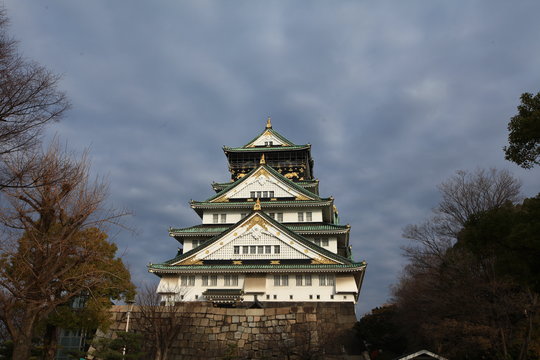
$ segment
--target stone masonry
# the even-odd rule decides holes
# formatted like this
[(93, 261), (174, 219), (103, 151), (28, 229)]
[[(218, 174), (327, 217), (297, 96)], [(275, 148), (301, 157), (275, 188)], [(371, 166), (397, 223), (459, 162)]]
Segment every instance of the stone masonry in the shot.
[[(269, 307), (261, 309), (231, 308), (214, 307), (211, 303), (198, 302), (194, 303), (178, 303), (172, 313), (167, 307), (156, 307), (163, 310), (157, 317), (172, 316), (182, 319), (176, 323), (182, 327), (169, 350), (168, 359), (175, 360), (216, 359), (299, 359), (303, 358), (322, 359), (345, 359), (345, 343), (350, 348), (350, 331), (356, 322), (353, 303), (292, 303), (282, 304), (276, 303)], [(112, 307), (113, 324), (110, 331), (125, 331), (126, 327), (128, 305)], [(135, 305), (130, 313), (129, 331), (144, 332), (142, 324), (145, 312)], [(150, 335), (144, 333), (144, 338), (152, 342)]]

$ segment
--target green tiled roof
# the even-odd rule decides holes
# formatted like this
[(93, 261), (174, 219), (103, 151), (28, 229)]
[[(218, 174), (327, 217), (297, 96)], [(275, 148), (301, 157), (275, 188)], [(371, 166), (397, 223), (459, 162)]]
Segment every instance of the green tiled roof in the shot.
[(247, 143), (242, 147), (245, 148), (254, 142), (267, 131), (269, 132), (277, 138), (281, 140), (283, 142), (294, 146), (295, 144), (289, 140), (287, 139), (276, 131), (274, 130), (270, 127), (271, 128), (265, 128), (262, 132)]
[(304, 145), (285, 146), (263, 147), (252, 147), (248, 148), (240, 147), (230, 147), (224, 146), (223, 148), (224, 152), (270, 152), (290, 150), (300, 150), (309, 149), (311, 145), (309, 143)]
[(351, 263), (351, 260), (334, 253), (319, 246), (318, 246), (308, 239), (302, 236), (297, 234), (282, 224), (273, 219), (263, 212), (261, 211), (252, 211), (249, 215), (237, 223), (231, 226), (224, 232), (217, 235), (195, 248), (183, 254), (178, 255), (174, 258), (167, 261), (163, 264), (169, 265), (189, 257), (199, 251), (217, 241), (227, 234), (235, 229), (237, 225), (249, 219), (254, 212), (258, 213), (262, 217), (279, 229), (307, 247), (318, 253), (342, 263)]
[(237, 180), (232, 183), (226, 188), (222, 190), (213, 196), (204, 201), (209, 202), (221, 196), (248, 179), (252, 174), (262, 167), (277, 178), (292, 188), (304, 195), (313, 198), (317, 200), (322, 200), (319, 196), (304, 188), (298, 185), (275, 170), (272, 167), (265, 164), (262, 164), (257, 167), (253, 169), (243, 177)]
[(271, 265), (267, 264), (259, 265), (189, 265), (177, 266), (164, 263), (165, 264), (149, 264), (148, 267), (150, 271), (155, 270), (210, 270), (259, 270), (257, 269), (266, 270), (286, 270), (307, 269), (305, 270), (314, 269), (327, 269), (331, 270), (340, 269), (362, 269), (366, 266), (366, 262), (357, 262), (359, 263), (335, 264), (314, 264), (292, 265)]
[[(317, 187), (320, 181), (316, 180), (309, 180), (307, 181), (301, 181), (295, 182), (295, 184), (304, 188), (308, 188)], [(228, 188), (232, 186), (234, 182), (219, 183), (215, 182), (213, 184), (212, 182), (212, 187), (217, 191), (221, 191), (226, 188)]]
[[(172, 235), (179, 234), (177, 235), (186, 234), (218, 234), (223, 232), (227, 230), (230, 226), (217, 225), (207, 224), (203, 224), (185, 228), (170, 228), (168, 232)], [(339, 225), (326, 223), (320, 224), (311, 224), (307, 223), (305, 224), (282, 224), (291, 230), (296, 232), (301, 231), (311, 231), (315, 232), (319, 231), (324, 232), (330, 232), (334, 231), (341, 232), (346, 232), (350, 228), (346, 225)]]

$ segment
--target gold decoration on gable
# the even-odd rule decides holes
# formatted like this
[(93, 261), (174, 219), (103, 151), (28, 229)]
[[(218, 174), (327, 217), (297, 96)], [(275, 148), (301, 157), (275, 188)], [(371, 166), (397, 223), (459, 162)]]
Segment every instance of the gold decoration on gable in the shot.
[(233, 265), (242, 265), (242, 261), (234, 261), (233, 259)]
[(243, 225), (241, 226), (243, 227), (247, 227), (246, 231), (248, 231), (256, 225), (258, 225), (260, 226), (267, 231), (268, 231), (267, 223), (266, 222), (261, 216), (257, 215), (253, 217)]
[(298, 195), (296, 198), (296, 200), (311, 200), (311, 199), (303, 195)]
[(271, 260), (270, 263), (272, 265), (278, 265), (280, 264), (280, 260)]

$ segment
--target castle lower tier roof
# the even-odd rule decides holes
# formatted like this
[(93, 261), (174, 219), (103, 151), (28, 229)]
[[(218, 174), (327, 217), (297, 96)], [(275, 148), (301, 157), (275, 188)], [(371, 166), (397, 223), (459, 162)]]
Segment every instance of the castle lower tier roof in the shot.
[[(261, 201), (261, 207), (264, 208), (299, 207), (315, 207), (328, 206), (333, 204), (333, 198), (326, 198), (319, 200), (288, 200), (266, 201)], [(192, 208), (197, 209), (211, 209), (218, 208), (222, 209), (227, 208), (231, 209), (236, 208), (240, 209), (245, 208), (253, 208), (255, 202), (249, 201), (245, 201), (237, 202), (233, 201), (225, 202), (192, 201), (190, 203)]]
[(177, 266), (164, 263), (160, 264), (148, 264), (149, 271), (155, 273), (190, 273), (199, 272), (206, 273), (219, 272), (241, 272), (245, 273), (260, 272), (320, 272), (351, 272), (364, 271), (367, 265), (366, 262), (360, 262), (356, 263), (336, 264), (313, 264), (291, 265), (181, 265)]
[[(301, 233), (312, 234), (347, 234), (350, 230), (350, 225), (342, 225), (326, 223), (316, 223), (312, 224), (308, 223), (292, 223), (290, 224), (282, 224), (292, 231)], [(227, 230), (230, 226), (224, 226), (220, 224), (203, 224), (185, 228), (170, 228), (168, 233), (172, 236), (180, 236), (217, 235)]]

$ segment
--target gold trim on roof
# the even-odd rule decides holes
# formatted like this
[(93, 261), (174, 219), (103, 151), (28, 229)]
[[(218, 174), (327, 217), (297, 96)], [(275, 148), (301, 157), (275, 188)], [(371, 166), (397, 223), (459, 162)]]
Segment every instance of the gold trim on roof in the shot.
[(271, 129), (272, 127), (271, 121), (271, 117), (269, 116), (267, 119), (266, 127), (267, 129)]
[(250, 231), (249, 230), (256, 225), (259, 225), (267, 231), (268, 231), (267, 224), (266, 226), (266, 221), (259, 215), (255, 215), (255, 216), (245, 223), (242, 227), (247, 227), (246, 231)]
[(261, 156), (260, 163), (261, 165), (266, 164), (265, 157), (263, 153)]
[(260, 200), (261, 199), (257, 198), (256, 203), (254, 205), (253, 209), (254, 211), (261, 210), (261, 205)]

